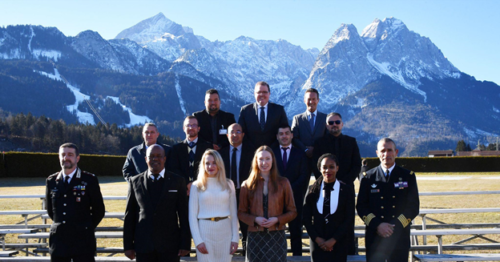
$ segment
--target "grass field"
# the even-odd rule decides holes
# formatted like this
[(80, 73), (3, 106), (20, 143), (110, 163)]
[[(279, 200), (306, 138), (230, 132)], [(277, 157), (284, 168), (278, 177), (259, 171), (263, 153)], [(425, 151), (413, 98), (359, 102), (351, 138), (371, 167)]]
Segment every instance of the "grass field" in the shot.
[[(493, 172), (489, 173), (417, 173), (419, 192), (478, 191), (494, 191), (500, 189), (500, 172)], [(431, 196), (420, 197), (421, 209), (464, 208), (499, 207), (500, 194), (492, 194), (488, 195)], [(0, 195), (43, 195), (45, 191), (45, 178), (1, 178), (0, 183)], [(435, 219), (448, 223), (500, 223), (500, 213), (480, 213), (478, 214), (446, 214), (429, 216)], [(127, 184), (122, 177), (99, 177), (101, 189), (104, 196), (127, 196)], [(0, 199), (0, 210), (41, 210), (41, 199)], [(125, 212), (125, 201), (105, 201), (106, 210), (110, 212)], [(98, 247), (122, 247), (122, 241), (117, 239), (98, 239)], [(21, 216), (0, 216), (0, 224), (14, 224), (24, 221)], [(122, 226), (123, 222), (117, 219), (104, 219), (99, 226)], [(442, 238), (444, 244), (456, 242), (469, 236), (446, 236)], [(25, 243), (24, 239), (18, 239), (16, 235), (7, 235), (6, 242), (11, 243)], [(437, 244), (437, 237), (428, 237), (428, 244)], [(486, 237), (500, 242), (500, 235), (490, 235)], [(42, 224), (41, 218), (29, 222), (35, 224)], [(362, 225), (362, 221), (357, 216), (355, 225)], [(475, 240), (468, 243), (484, 243), (484, 240)], [(360, 239), (359, 246), (364, 246), (364, 239)], [(360, 183), (356, 180), (355, 184), (357, 192)], [(417, 218), (414, 223), (421, 224), (421, 219)], [(428, 225), (434, 223), (428, 221)], [(421, 237), (418, 243), (422, 243)]]

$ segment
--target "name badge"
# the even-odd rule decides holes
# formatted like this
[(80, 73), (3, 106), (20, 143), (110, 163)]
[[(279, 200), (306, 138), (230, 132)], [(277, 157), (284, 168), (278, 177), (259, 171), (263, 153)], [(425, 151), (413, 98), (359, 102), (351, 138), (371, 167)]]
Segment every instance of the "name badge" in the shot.
[(219, 131), (219, 135), (227, 135), (228, 134), (228, 130), (226, 129), (220, 129)]
[(380, 191), (380, 189), (371, 189), (371, 193), (379, 193)]
[(170, 190), (167, 192), (178, 192), (178, 190)]

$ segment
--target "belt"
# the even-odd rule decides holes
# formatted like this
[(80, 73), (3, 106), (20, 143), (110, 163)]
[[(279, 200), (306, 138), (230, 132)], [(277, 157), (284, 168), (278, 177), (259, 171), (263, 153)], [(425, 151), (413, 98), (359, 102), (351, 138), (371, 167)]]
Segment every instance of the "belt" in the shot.
[(219, 217), (205, 218), (200, 218), (200, 220), (208, 220), (217, 222), (221, 220), (227, 219), (229, 217), (227, 216), (223, 217)]

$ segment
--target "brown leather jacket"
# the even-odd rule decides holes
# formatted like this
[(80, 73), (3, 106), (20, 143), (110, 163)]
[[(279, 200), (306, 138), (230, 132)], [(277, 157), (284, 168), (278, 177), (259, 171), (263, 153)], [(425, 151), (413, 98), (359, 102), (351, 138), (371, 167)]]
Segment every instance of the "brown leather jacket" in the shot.
[[(278, 180), (278, 188), (274, 194), (269, 187), (268, 204), (268, 213), (269, 217), (277, 217), (278, 221), (274, 226), (268, 229), (270, 231), (281, 230), (285, 230), (285, 224), (293, 220), (297, 215), (297, 213), (291, 186), (287, 178), (279, 177)], [(255, 232), (264, 230), (264, 228), (255, 223), (255, 218), (264, 216), (263, 205), (263, 193), (264, 179), (259, 179), (255, 190), (250, 191), (247, 184), (248, 179), (242, 183), (240, 194), (240, 201), (238, 211), (238, 218), (248, 225), (248, 231)]]

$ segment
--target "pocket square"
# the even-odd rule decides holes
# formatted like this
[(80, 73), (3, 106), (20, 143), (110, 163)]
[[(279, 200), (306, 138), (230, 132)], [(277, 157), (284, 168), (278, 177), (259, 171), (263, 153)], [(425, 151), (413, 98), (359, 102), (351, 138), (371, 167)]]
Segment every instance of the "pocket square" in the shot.
[(167, 192), (178, 192), (178, 190), (170, 190)]

